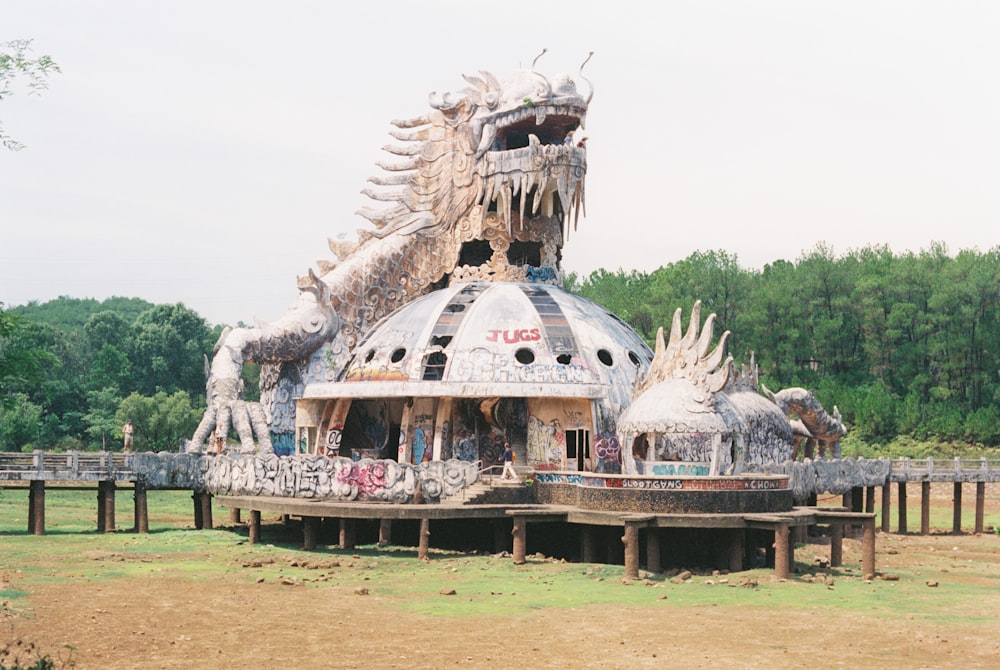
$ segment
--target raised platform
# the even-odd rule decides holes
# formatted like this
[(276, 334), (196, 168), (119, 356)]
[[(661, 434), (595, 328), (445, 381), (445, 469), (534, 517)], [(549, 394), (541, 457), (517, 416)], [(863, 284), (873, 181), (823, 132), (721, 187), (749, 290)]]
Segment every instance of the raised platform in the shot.
[(652, 476), (586, 473), (562, 471), (544, 471), (535, 474), (537, 502), (569, 506), (589, 510), (612, 512), (679, 514), (734, 514), (787, 512), (793, 509), (793, 495), (787, 475), (754, 474), (728, 477), (686, 476), (660, 477)]

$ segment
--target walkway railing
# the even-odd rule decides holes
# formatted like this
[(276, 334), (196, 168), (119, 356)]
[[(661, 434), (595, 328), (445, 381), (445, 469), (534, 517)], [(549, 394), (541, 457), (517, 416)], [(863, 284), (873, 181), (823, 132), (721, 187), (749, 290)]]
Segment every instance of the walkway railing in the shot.
[(131, 463), (131, 456), (119, 453), (105, 452), (79, 452), (75, 451), (60, 453), (35, 451), (31, 453), (0, 453), (0, 481), (131, 481), (135, 481), (136, 475)]
[(898, 458), (890, 460), (891, 466), (888, 480), (895, 482), (920, 482), (924, 481), (943, 482), (1000, 482), (1000, 459), (988, 459), (984, 457), (976, 459), (935, 459), (930, 457), (925, 459)]

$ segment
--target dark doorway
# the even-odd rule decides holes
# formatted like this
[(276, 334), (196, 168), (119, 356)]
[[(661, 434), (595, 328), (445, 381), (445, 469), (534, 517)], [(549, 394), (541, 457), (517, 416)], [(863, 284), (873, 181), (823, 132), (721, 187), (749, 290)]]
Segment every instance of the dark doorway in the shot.
[(567, 430), (565, 434), (566, 439), (567, 461), (571, 465), (575, 463), (576, 471), (584, 471), (590, 462), (590, 435), (588, 430), (582, 429), (576, 430)]

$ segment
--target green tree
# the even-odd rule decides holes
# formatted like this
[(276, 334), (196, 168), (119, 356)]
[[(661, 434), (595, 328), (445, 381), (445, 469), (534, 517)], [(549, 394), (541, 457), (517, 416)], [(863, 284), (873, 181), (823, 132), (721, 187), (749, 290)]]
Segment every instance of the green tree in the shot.
[(38, 385), (46, 367), (58, 363), (57, 359), (43, 348), (36, 345), (30, 333), (32, 323), (16, 314), (5, 310), (0, 302), (0, 403), (10, 394)]
[(112, 386), (88, 392), (87, 397), (87, 412), (83, 417), (83, 421), (86, 427), (85, 431), (90, 443), (101, 450), (111, 450), (120, 434), (120, 429), (124, 422), (117, 423), (117, 412), (122, 400), (116, 387)]
[(0, 406), (0, 451), (30, 451), (37, 447), (42, 433), (42, 426), (43, 408), (32, 402), (26, 394), (17, 393), (9, 397), (5, 403)]
[(131, 418), (134, 428), (135, 451), (177, 451), (182, 440), (192, 435), (201, 418), (201, 410), (193, 407), (190, 396), (185, 391), (178, 391), (169, 395), (165, 392), (161, 391), (152, 396), (144, 396), (134, 392), (122, 401), (116, 413), (116, 440), (121, 438), (121, 426)]
[(173, 305), (158, 305), (145, 311), (137, 317), (131, 328), (129, 355), (137, 391), (149, 395), (161, 390), (170, 393), (181, 390), (193, 395), (204, 394), (205, 377), (204, 372), (204, 355), (212, 351), (215, 341), (205, 320), (195, 312), (178, 303)]
[[(29, 94), (39, 94), (48, 87), (48, 79), (51, 74), (60, 72), (60, 68), (50, 56), (44, 55), (37, 58), (29, 58), (32, 40), (16, 40), (0, 43), (0, 101), (14, 93), (13, 85), (16, 80), (25, 80)], [(1, 122), (0, 124), (0, 141), (7, 148), (14, 151), (19, 150), (24, 146), (5, 133)]]

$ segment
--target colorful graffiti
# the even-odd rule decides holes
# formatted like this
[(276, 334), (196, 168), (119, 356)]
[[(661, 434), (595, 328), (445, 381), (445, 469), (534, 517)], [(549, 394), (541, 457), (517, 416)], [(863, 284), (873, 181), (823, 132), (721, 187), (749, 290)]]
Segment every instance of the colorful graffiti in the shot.
[(527, 452), (529, 461), (533, 463), (545, 463), (562, 464), (565, 454), (565, 433), (562, 429), (558, 419), (553, 419), (548, 423), (536, 416), (529, 416), (527, 431)]
[(524, 365), (516, 362), (513, 355), (497, 353), (484, 349), (477, 349), (467, 355), (457, 356), (453, 359), (451, 374), (452, 381), (494, 382), (501, 383), (517, 382), (530, 383), (600, 383), (600, 377), (592, 370), (584, 366), (572, 363), (568, 365), (554, 364), (550, 365), (542, 364)]
[[(646, 474), (658, 476), (708, 476), (710, 469), (708, 465), (688, 463), (671, 463), (667, 464), (663, 463), (653, 463), (643, 462), (644, 469), (648, 468), (650, 472)], [(637, 461), (637, 465), (641, 462)]]
[(344, 427), (342, 423), (338, 423), (331, 426), (326, 435), (325, 444), (319, 445), (318, 452), (322, 455), (335, 456), (340, 454), (340, 449), (343, 436), (343, 429)]
[(594, 453), (596, 458), (595, 471), (601, 473), (607, 473), (612, 474), (621, 472), (621, 450), (617, 436), (613, 433), (604, 433), (597, 436), (594, 442)]
[(271, 440), (274, 452), (277, 456), (289, 456), (295, 453), (295, 433), (283, 433), (279, 434), (271, 433)]
[(304, 498), (381, 501), (399, 503), (412, 503), (415, 491), (420, 488), (425, 499), (432, 501), (457, 493), (478, 479), (478, 469), (472, 464), (455, 460), (430, 462), (414, 465), (387, 460), (363, 459), (357, 462), (345, 457), (328, 458), (314, 455), (283, 457), (268, 454), (212, 459), (205, 477), (206, 488), (216, 495), (269, 495)]
[(474, 432), (465, 428), (456, 430), (453, 442), (453, 453), (454, 457), (462, 461), (473, 462), (478, 460), (478, 449)]

